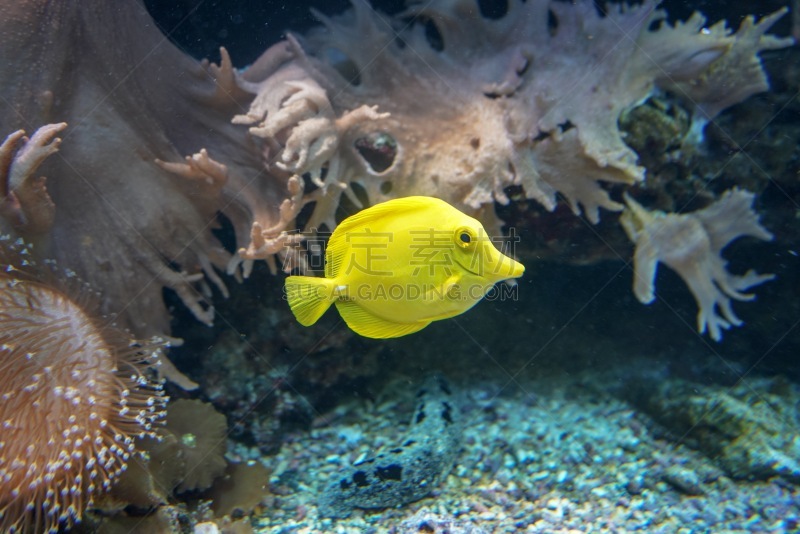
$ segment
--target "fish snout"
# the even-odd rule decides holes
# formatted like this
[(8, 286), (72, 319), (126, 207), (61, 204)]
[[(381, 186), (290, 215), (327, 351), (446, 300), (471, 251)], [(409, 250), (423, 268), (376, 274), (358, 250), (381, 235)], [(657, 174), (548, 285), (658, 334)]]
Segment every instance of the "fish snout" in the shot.
[(499, 280), (503, 280), (517, 278), (521, 277), (524, 273), (525, 269), (524, 265), (510, 257), (501, 254), (501, 260), (500, 267), (497, 272), (500, 276)]
[(486, 248), (487, 256), (489, 260), (485, 266), (484, 273), (486, 277), (494, 282), (522, 277), (524, 273), (525, 269), (524, 265), (510, 257), (505, 255), (492, 245), (488, 244)]

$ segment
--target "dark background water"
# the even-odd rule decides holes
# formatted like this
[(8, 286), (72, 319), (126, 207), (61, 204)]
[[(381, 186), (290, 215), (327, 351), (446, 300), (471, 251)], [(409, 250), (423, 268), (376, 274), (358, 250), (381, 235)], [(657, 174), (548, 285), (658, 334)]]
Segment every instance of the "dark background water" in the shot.
[[(249, 64), (269, 46), (280, 40), (287, 31), (300, 33), (319, 23), (311, 12), (312, 7), (327, 15), (341, 13), (351, 5), (348, 0), (312, 0), (291, 2), (279, 0), (179, 0), (168, 2), (160, 0), (145, 0), (145, 4), (157, 23), (173, 42), (195, 57), (217, 60), (220, 46), (225, 46), (231, 54), (235, 65), (239, 67)], [(705, 14), (711, 22), (724, 18), (737, 27), (742, 18), (750, 14), (761, 17), (787, 5), (787, 0), (756, 0), (737, 2), (722, 0), (667, 0), (662, 4), (672, 19), (685, 19), (695, 10)], [(390, 14), (402, 11), (404, 0), (372, 0), (371, 4), (378, 10)], [(482, 0), (478, 2), (483, 12), (490, 15), (503, 12), (506, 0)], [(790, 22), (787, 17), (773, 29), (777, 34), (788, 35)], [(601, 6), (605, 2), (595, 2)]]

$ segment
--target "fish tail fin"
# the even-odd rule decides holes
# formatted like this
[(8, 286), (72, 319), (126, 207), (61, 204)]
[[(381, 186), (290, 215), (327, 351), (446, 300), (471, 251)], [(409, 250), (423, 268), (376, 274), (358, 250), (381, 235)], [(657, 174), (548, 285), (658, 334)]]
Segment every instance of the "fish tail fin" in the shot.
[(334, 292), (335, 285), (331, 279), (319, 277), (299, 276), (288, 276), (285, 281), (285, 295), (291, 309), (299, 323), (305, 326), (309, 326), (315, 323), (327, 310), (335, 299)]

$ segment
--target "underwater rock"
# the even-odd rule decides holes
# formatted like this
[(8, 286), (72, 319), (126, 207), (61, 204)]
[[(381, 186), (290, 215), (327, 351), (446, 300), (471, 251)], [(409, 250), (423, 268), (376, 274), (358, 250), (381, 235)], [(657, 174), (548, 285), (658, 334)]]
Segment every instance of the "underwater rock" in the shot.
[(652, 382), (643, 383), (629, 392), (633, 401), (656, 421), (719, 464), (731, 477), (743, 479), (764, 479), (775, 476), (780, 476), (800, 485), (800, 419), (797, 408), (800, 402), (800, 392), (797, 387), (779, 378), (744, 381), (734, 387), (706, 386), (677, 379), (669, 380), (659, 384)]
[(696, 472), (684, 466), (678, 465), (672, 465), (665, 469), (662, 475), (662, 479), (679, 491), (687, 495), (691, 495), (696, 496), (706, 494), (705, 490)]
[(350, 468), (345, 476), (331, 483), (323, 492), (318, 502), (320, 514), (327, 517), (342, 518), (348, 517), (354, 508), (384, 508), (404, 505), (424, 498), (447, 477), (460, 446), (461, 434), (460, 414), (449, 385), (442, 377), (435, 376), (426, 380), (416, 395), (418, 403), (408, 432), (400, 445), (388, 447), (376, 456), (357, 463)]
[(677, 102), (673, 102), (663, 96), (653, 96), (642, 104), (626, 110), (620, 115), (619, 124), (624, 136), (625, 143), (635, 151), (639, 157), (639, 163), (649, 169), (663, 164), (670, 159), (672, 153), (679, 150), (691, 126), (691, 117), (689, 112)]
[(460, 521), (454, 518), (422, 510), (411, 517), (405, 520), (401, 523), (399, 532), (409, 533), (430, 534), (486, 534), (487, 531), (466, 521)]
[(131, 534), (136, 533), (159, 534), (172, 534), (186, 530), (182, 530), (188, 523), (188, 517), (185, 511), (181, 511), (174, 507), (165, 506), (158, 509), (146, 517), (136, 516), (127, 517), (119, 515), (98, 520), (92, 525), (81, 526), (74, 534)]
[(238, 518), (249, 516), (269, 493), (269, 487), (270, 470), (258, 462), (230, 463), (223, 476), (217, 479), (209, 492), (213, 502), (211, 506), (216, 517), (228, 516)]

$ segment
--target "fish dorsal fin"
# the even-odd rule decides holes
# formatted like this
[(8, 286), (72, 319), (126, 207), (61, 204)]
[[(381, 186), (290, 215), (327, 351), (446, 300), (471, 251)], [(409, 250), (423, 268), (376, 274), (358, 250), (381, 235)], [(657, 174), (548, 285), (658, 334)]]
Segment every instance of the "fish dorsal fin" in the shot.
[(349, 327), (358, 334), (369, 338), (382, 339), (399, 337), (419, 331), (429, 325), (431, 321), (423, 321), (412, 323), (395, 323), (376, 316), (352, 301), (338, 300), (335, 304), (340, 314)]
[(453, 210), (452, 206), (437, 198), (421, 196), (411, 196), (391, 200), (367, 208), (347, 218), (338, 225), (329, 239), (326, 249), (326, 261), (325, 272), (327, 278), (335, 278), (339, 273), (342, 261), (346, 255), (350, 245), (347, 241), (347, 234), (366, 226), (370, 222), (383, 218), (413, 211), (431, 209), (442, 210), (443, 217), (446, 210)]

